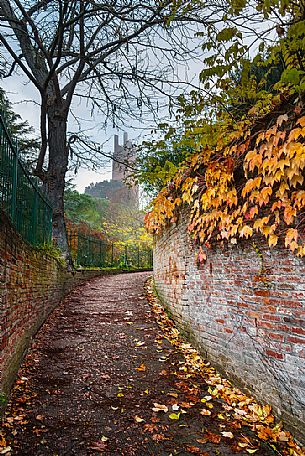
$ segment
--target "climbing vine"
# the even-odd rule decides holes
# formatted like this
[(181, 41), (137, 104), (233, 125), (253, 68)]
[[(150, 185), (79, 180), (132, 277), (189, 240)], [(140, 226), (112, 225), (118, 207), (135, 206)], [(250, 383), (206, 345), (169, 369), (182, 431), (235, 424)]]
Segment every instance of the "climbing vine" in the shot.
[(187, 205), (190, 209), (189, 231), (200, 245), (211, 246), (213, 242), (221, 242), (225, 241), (235, 244), (241, 239), (247, 239), (257, 234), (263, 235), (271, 248), (281, 241), (294, 253), (300, 256), (305, 256), (304, 227), (305, 191), (304, 180), (305, 158), (305, 115), (299, 102), (290, 111), (274, 117), (269, 128), (260, 131), (255, 124), (245, 129), (245, 123), (241, 123), (242, 129), (233, 133), (230, 144), (223, 144), (221, 130), (219, 134), (217, 147), (213, 150), (207, 147), (198, 150), (189, 162), (184, 164), (175, 177), (158, 195), (154, 201), (153, 209), (146, 217), (146, 226), (150, 232), (159, 233), (166, 224), (177, 221), (177, 214), (182, 205)]

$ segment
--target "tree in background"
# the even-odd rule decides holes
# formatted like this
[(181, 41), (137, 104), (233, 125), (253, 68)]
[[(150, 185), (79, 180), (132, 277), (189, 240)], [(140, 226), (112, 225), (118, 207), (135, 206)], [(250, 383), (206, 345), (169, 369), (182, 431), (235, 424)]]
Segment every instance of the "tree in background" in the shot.
[(11, 104), (8, 99), (4, 90), (0, 88), (0, 112), (7, 127), (11, 135), (18, 143), (18, 150), (24, 163), (30, 167), (33, 163), (34, 164), (39, 152), (40, 144), (38, 139), (33, 136), (34, 131), (32, 127), (30, 127), (27, 121), (23, 121), (20, 115), (16, 114), (13, 109)]
[(140, 244), (150, 246), (152, 237), (148, 235), (143, 225), (144, 215), (144, 211), (118, 203), (110, 201), (104, 198), (93, 197), (87, 194), (82, 194), (72, 189), (65, 190), (65, 214), (67, 218), (75, 227), (81, 231), (85, 230), (87, 235), (92, 235), (97, 236), (111, 242), (118, 242), (131, 245)]

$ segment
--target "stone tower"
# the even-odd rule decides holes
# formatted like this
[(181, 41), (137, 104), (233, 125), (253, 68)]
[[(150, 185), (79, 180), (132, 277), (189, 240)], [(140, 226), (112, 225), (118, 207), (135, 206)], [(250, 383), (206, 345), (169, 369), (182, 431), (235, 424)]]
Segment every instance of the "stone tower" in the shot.
[(128, 138), (127, 132), (124, 132), (123, 139), (123, 145), (119, 145), (119, 139), (118, 135), (114, 135), (114, 147), (112, 167), (112, 181), (118, 182), (122, 183), (119, 189), (115, 191), (112, 199), (118, 202), (127, 204), (128, 206), (137, 208), (139, 203), (138, 200), (138, 186), (128, 187), (123, 180), (127, 178), (130, 171), (128, 165), (132, 166), (134, 162), (136, 157), (135, 150)]
[(114, 150), (113, 154), (112, 173), (112, 180), (117, 181), (123, 181), (126, 176), (127, 170), (126, 166), (123, 164), (131, 161), (129, 156), (132, 152), (132, 147), (130, 141), (128, 141), (128, 136), (126, 132), (124, 132), (123, 141), (123, 145), (119, 145), (119, 136), (114, 134)]

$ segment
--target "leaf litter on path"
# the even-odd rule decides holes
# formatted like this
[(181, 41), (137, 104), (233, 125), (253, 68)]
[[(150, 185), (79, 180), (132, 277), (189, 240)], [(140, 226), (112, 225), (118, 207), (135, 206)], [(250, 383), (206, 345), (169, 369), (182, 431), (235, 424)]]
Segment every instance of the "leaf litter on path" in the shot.
[(5, 414), (0, 439), (0, 450), (15, 456), (35, 455), (52, 456), (56, 454), (79, 455), (166, 456), (172, 455), (231, 456), (237, 454), (263, 456), (300, 456), (304, 454), (281, 424), (275, 424), (270, 407), (260, 405), (220, 376), (181, 335), (154, 295), (151, 285), (147, 284), (146, 293), (150, 307), (144, 299), (143, 283), (148, 274), (127, 274), (123, 277), (99, 278), (75, 290), (54, 313), (40, 331), (21, 369)]

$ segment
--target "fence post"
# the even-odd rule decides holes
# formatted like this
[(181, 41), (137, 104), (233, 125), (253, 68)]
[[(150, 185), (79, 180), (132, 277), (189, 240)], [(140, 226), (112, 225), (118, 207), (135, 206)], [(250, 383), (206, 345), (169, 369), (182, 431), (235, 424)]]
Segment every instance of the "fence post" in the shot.
[(124, 261), (126, 267), (128, 264), (128, 254), (127, 245), (125, 245), (125, 260)]
[(112, 241), (111, 250), (111, 265), (113, 268), (114, 264), (114, 244)]
[(78, 230), (77, 235), (77, 264), (80, 265), (80, 234)]
[(30, 231), (31, 233), (29, 237), (31, 238), (33, 243), (35, 242), (39, 244), (39, 242), (37, 234), (37, 221), (38, 197), (38, 193), (36, 192), (34, 192), (33, 204), (32, 209), (32, 226)]
[(16, 144), (15, 150), (13, 150), (13, 167), (12, 184), (12, 188), (11, 209), (11, 214), (12, 220), (15, 225), (16, 221), (16, 213), (17, 197), (17, 193), (18, 173), (18, 156), (17, 141)]

